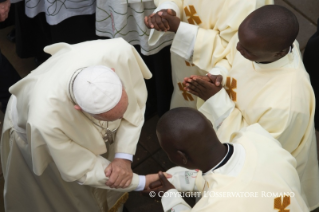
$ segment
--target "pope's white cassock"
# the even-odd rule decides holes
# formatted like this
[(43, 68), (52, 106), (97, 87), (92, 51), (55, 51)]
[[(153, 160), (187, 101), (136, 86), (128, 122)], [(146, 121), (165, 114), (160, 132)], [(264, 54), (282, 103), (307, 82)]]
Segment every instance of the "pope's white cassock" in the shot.
[[(103, 172), (116, 154), (129, 155), (134, 155), (142, 126), (144, 122), (144, 113), (147, 94), (144, 78), (149, 79), (151, 75), (148, 69), (134, 48), (122, 39), (100, 40), (71, 45), (60, 43), (46, 47), (45, 51), (53, 56), (23, 79), (10, 88), (12, 95), (5, 117), (1, 141), (1, 160), (5, 183), (4, 195), (6, 211), (53, 211), (116, 211), (121, 208), (128, 194), (123, 192), (143, 189), (143, 177), (134, 174), (131, 185), (125, 189), (111, 189), (104, 184), (108, 179)], [(101, 65), (113, 68), (123, 83), (128, 96), (129, 107), (121, 120), (109, 123), (95, 120), (87, 113), (75, 110), (71, 97), (73, 90), (69, 87), (75, 73), (86, 66)], [(106, 127), (110, 130), (117, 130), (114, 143), (104, 142), (103, 138)]]
[[(215, 66), (223, 67), (221, 64), (225, 62), (219, 59), (230, 41), (237, 31), (240, 24), (251, 12), (258, 8), (267, 4), (273, 4), (273, 0), (203, 0), (199, 1), (189, 0), (154, 0), (157, 7), (156, 12), (163, 9), (173, 9), (181, 20), (181, 22), (174, 38), (171, 49), (172, 74), (174, 89), (171, 104), (171, 108), (182, 107), (188, 106), (196, 109), (197, 97), (184, 91), (182, 83), (185, 77), (192, 75), (203, 75), (209, 72), (213, 74), (216, 73)], [(156, 31), (152, 28), (149, 40), (149, 45), (154, 45), (158, 44), (162, 36), (171, 36), (171, 32), (166, 33)], [(202, 55), (209, 54), (214, 51), (214, 57), (210, 57), (208, 61)]]
[[(292, 157), (290, 153), (283, 149), (278, 141), (276, 140), (258, 124), (254, 124), (237, 132), (232, 135), (231, 142), (233, 146), (233, 153), (229, 160), (222, 166), (216, 169), (215, 167), (203, 175), (201, 171), (190, 170), (180, 167), (174, 167), (166, 172), (174, 176), (168, 180), (177, 188), (168, 191), (164, 194), (161, 201), (165, 212), (172, 211), (177, 212), (196, 211), (201, 212), (222, 211), (259, 212), (295, 211), (304, 212), (309, 211), (301, 195), (300, 181), (296, 169), (296, 160)], [(192, 209), (181, 197), (178, 197), (177, 191), (185, 192), (190, 191), (201, 192), (201, 198)]]
[(315, 99), (308, 75), (303, 65), (299, 48), (298, 41), (294, 42), (292, 51), (282, 58), (274, 62), (267, 64), (257, 64), (246, 59), (235, 49), (239, 38), (235, 37), (232, 42), (232, 47), (228, 50), (229, 54), (226, 56), (232, 67), (229, 71), (228, 75), (224, 76), (225, 87), (215, 95), (206, 101), (199, 110), (217, 127), (217, 135), (222, 142), (229, 142), (232, 134), (245, 126), (258, 123), (276, 139), (281, 143), (282, 147), (292, 154), (296, 158), (297, 164), (297, 169), (301, 182), (301, 186), (311, 211), (319, 206), (319, 177), (316, 142), (314, 123)]

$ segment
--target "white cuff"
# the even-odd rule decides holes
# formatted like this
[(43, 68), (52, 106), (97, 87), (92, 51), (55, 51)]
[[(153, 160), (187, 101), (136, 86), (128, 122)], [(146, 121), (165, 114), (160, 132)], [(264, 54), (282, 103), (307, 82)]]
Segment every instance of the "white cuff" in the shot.
[(116, 153), (114, 158), (124, 159), (128, 160), (133, 161), (133, 155), (125, 153)]
[(223, 78), (222, 84), (224, 87), (225, 83), (225, 79), (226, 79), (228, 75), (228, 71), (227, 68), (220, 66), (216, 66), (210, 70), (209, 73), (212, 75), (221, 75)]
[(163, 194), (161, 201), (164, 211), (164, 212), (171, 211), (171, 209), (176, 207), (180, 207), (180, 205), (182, 205), (188, 209), (189, 211), (191, 208), (183, 199), (180, 195), (180, 193), (175, 189), (171, 189), (167, 191)]
[(218, 129), (219, 127), (222, 123), (229, 115), (233, 110), (235, 106), (235, 104), (229, 97), (225, 89), (223, 87), (220, 91), (206, 101), (199, 109), (199, 111), (203, 113), (212, 123), (213, 124), (215, 129)]
[(179, 27), (177, 31), (171, 47), (171, 51), (180, 56), (186, 60), (191, 61), (193, 56), (195, 43), (198, 30), (199, 27), (195, 25), (187, 24), (189, 23), (180, 22), (180, 23)]
[[(157, 44), (157, 43), (164, 34), (171, 34), (174, 32), (166, 32), (156, 31), (155, 29), (151, 29), (150, 31), (150, 35), (148, 40), (148, 44), (151, 46), (153, 46)], [(155, 9), (153, 13), (155, 13), (161, 10), (166, 9), (172, 9), (176, 12), (176, 16), (180, 18), (181, 17), (180, 13), (180, 9), (179, 8), (176, 4), (177, 3), (171, 2), (164, 2), (164, 3), (160, 5)]]
[(139, 183), (137, 187), (134, 191), (140, 191), (144, 190), (146, 182), (146, 177), (142, 175), (139, 175)]

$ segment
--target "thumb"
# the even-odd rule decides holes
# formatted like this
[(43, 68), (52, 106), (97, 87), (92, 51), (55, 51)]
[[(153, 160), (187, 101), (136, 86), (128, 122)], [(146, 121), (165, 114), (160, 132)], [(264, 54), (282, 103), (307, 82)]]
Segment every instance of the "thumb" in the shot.
[(215, 84), (217, 77), (218, 76), (212, 75), (209, 73), (208, 72), (207, 76), (212, 82), (213, 83)]
[(217, 86), (221, 85), (223, 78), (221, 75), (219, 75), (216, 77), (216, 81), (215, 85)]
[(162, 184), (164, 187), (168, 182), (168, 181), (166, 177), (163, 173), (163, 172), (160, 171), (159, 173), (159, 177)]
[(106, 177), (110, 177), (110, 176), (112, 172), (112, 168), (111, 163), (105, 170), (105, 175)]
[(169, 15), (176, 16), (176, 12), (174, 10), (170, 9), (168, 9), (167, 12)]

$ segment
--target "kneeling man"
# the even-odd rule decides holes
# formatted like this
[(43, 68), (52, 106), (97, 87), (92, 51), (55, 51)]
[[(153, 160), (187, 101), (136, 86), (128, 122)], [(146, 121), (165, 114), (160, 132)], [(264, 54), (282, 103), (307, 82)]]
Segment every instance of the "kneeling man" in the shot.
[[(309, 211), (301, 195), (300, 181), (296, 169), (296, 161), (290, 153), (282, 148), (279, 142), (274, 138), (257, 123), (232, 134), (231, 143), (222, 144), (218, 139), (211, 123), (204, 115), (194, 109), (188, 108), (176, 108), (166, 113), (157, 124), (157, 134), (161, 146), (172, 162), (179, 166), (168, 170), (173, 177), (167, 180), (160, 171), (160, 180), (150, 184), (150, 188), (162, 197), (162, 204), (165, 211), (185, 212), (192, 211), (208, 212), (213, 211), (245, 211), (249, 212), (290, 211)], [(202, 197), (192, 209), (178, 194), (178, 192), (193, 191), (200, 192)]]

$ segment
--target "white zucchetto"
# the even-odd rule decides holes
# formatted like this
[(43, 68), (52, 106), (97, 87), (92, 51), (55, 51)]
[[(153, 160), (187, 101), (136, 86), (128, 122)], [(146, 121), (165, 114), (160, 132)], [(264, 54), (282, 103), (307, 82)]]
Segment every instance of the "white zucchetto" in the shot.
[(98, 114), (106, 112), (112, 109), (117, 105), (121, 98), (122, 94), (122, 85), (121, 81), (117, 75), (112, 69), (105, 66), (97, 65), (99, 66), (91, 66), (83, 69), (76, 77), (73, 84), (73, 93), (77, 104), (86, 112), (93, 114)]

